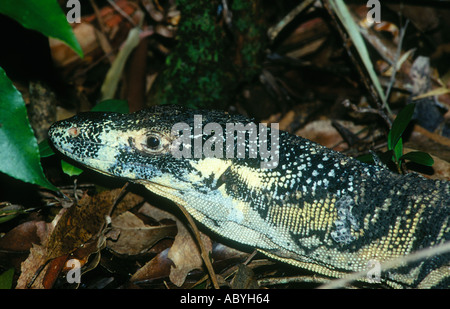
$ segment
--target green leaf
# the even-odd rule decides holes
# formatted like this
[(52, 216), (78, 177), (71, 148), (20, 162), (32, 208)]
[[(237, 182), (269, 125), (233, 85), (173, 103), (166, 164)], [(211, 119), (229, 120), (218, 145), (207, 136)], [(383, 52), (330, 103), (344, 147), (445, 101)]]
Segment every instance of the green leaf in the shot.
[(414, 152), (409, 152), (402, 156), (401, 159), (405, 160), (409, 160), (413, 162), (427, 166), (431, 166), (434, 164), (434, 160), (433, 159), (428, 153), (417, 151), (412, 151)]
[(25, 104), (19, 91), (13, 85), (1, 67), (0, 70), (0, 167), (0, 171), (13, 177), (26, 182), (39, 185), (52, 190), (59, 190), (52, 185), (45, 177), (41, 166), (38, 145), (28, 120)]
[(414, 112), (415, 104), (409, 104), (400, 111), (394, 121), (391, 129), (388, 136), (388, 149), (390, 150), (394, 149), (402, 135), (404, 131), (407, 127), (411, 119)]
[(55, 154), (53, 150), (50, 146), (48, 140), (49, 139), (46, 139), (44, 140), (38, 144), (38, 146), (41, 159), (42, 158), (51, 156)]
[(67, 44), (81, 57), (83, 57), (83, 52), (79, 44), (74, 35), (71, 27), (67, 21), (66, 17), (56, 0), (0, 0), (0, 13), (4, 14), (14, 19), (26, 28), (38, 31), (47, 36), (59, 39)]
[(395, 146), (393, 150), (394, 160), (394, 162), (399, 163), (401, 158), (403, 154), (403, 146), (402, 139), (400, 136), (400, 138)]
[(12, 288), (14, 273), (14, 268), (11, 268), (0, 274), (0, 289), (10, 289)]
[(388, 150), (393, 150), (394, 147), (393, 146), (396, 146), (394, 145), (392, 146), (392, 130), (391, 129), (388, 133), (387, 142)]
[(129, 111), (128, 102), (125, 100), (110, 99), (99, 102), (90, 110), (93, 111), (97, 111), (114, 112), (121, 113), (125, 114), (130, 112)]
[(80, 175), (83, 171), (83, 170), (63, 160), (61, 160), (61, 166), (64, 173), (70, 176), (76, 176)]
[(402, 156), (403, 152), (402, 138), (400, 136), (400, 138), (395, 145), (392, 145), (392, 131), (389, 131), (387, 141), (388, 139), (388, 152), (391, 152), (392, 154), (392, 161), (395, 162), (399, 162), (399, 158)]

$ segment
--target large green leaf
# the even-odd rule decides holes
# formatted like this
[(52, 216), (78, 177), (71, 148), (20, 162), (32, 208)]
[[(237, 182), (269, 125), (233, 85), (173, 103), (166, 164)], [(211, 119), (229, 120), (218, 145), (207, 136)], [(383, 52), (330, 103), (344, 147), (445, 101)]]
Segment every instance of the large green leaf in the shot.
[[(59, 6), (56, 0), (0, 0), (0, 13), (4, 14), (14, 19), (26, 28), (32, 29), (40, 32), (46, 36), (52, 37), (61, 40), (67, 44), (81, 57), (83, 57), (83, 53), (81, 48), (73, 33), (71, 28), (68, 23), (65, 15)], [(3, 31), (7, 31), (7, 29), (3, 29)]]
[(0, 171), (20, 180), (45, 187), (52, 190), (58, 190), (45, 177), (41, 166), (38, 145), (28, 120), (25, 104), (19, 91), (13, 85), (1, 67), (0, 69)]

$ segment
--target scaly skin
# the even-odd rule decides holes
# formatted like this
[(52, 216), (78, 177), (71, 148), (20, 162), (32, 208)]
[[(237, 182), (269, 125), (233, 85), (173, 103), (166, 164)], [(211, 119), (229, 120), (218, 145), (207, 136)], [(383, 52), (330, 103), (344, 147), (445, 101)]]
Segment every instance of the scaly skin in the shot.
[[(170, 130), (175, 123), (183, 122), (194, 128), (194, 115), (202, 114), (203, 124), (213, 122), (221, 124), (225, 137), (226, 123), (250, 123), (250, 119), (215, 111), (195, 111), (173, 106), (161, 106), (131, 114), (99, 113), (85, 113), (57, 123), (50, 128), (49, 135), (54, 145), (61, 153), (90, 168), (108, 175), (120, 177), (143, 185), (149, 190), (184, 206), (193, 217), (206, 227), (225, 238), (256, 248), (271, 257), (331, 278), (340, 278), (351, 272), (367, 270), (371, 261), (383, 262), (415, 252), (421, 249), (439, 245), (450, 239), (450, 182), (429, 180), (415, 174), (397, 175), (381, 167), (365, 164), (307, 140), (283, 131), (279, 131), (279, 162), (275, 168), (261, 168), (261, 158), (226, 158), (224, 146), (223, 158), (195, 157), (193, 148), (191, 158), (177, 158), (172, 155), (171, 146), (180, 135)], [(446, 253), (399, 267), (381, 275), (382, 284), (394, 287), (448, 287), (450, 280), (450, 254)], [(212, 135), (202, 135), (203, 143)]]

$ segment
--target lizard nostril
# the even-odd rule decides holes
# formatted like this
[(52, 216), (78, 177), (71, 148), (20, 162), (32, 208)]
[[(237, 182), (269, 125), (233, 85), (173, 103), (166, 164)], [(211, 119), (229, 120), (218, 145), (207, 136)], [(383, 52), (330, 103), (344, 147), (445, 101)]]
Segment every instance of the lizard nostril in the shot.
[(80, 134), (80, 130), (76, 127), (72, 127), (70, 128), (69, 128), (67, 132), (71, 137), (75, 137), (79, 135)]

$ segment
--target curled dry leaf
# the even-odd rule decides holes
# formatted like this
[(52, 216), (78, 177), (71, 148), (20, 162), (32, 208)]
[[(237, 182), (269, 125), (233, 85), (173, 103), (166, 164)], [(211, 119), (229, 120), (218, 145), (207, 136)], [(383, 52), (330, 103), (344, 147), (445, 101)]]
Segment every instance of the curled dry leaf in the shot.
[(167, 257), (169, 251), (169, 247), (159, 253), (142, 267), (136, 271), (130, 279), (131, 282), (135, 283), (147, 280), (154, 279), (166, 278), (168, 275), (172, 266), (173, 266), (173, 262)]
[[(181, 222), (177, 222), (178, 232), (173, 245), (169, 252), (168, 257), (174, 262), (174, 266), (171, 267), (171, 271), (169, 277), (172, 282), (177, 286), (181, 286), (184, 282), (189, 272), (195, 269), (202, 269), (203, 262), (197, 242), (192, 236), (192, 235), (188, 230)], [(200, 233), (203, 242), (208, 253), (211, 252), (212, 245), (210, 238), (204, 234)]]
[(114, 201), (119, 193), (117, 190), (103, 192), (92, 197), (86, 194), (82, 198), (77, 205), (70, 207), (62, 215), (48, 241), (47, 247), (48, 249), (48, 259), (52, 259), (72, 252), (94, 237), (99, 237), (105, 225), (105, 219), (107, 215), (109, 216), (114, 205)]
[[(46, 263), (47, 259), (47, 251), (46, 244), (50, 235), (61, 216), (58, 214), (51, 223), (40, 222), (36, 222), (36, 231), (38, 236), (40, 240), (40, 244), (32, 244), (29, 254), (26, 260), (21, 263), (21, 270), (20, 275), (17, 282), (16, 289), (23, 289), (28, 288), (28, 285), (39, 269), (41, 267)], [(34, 283), (30, 288), (44, 288), (42, 281), (46, 272), (41, 271), (36, 279), (35, 277)], [(29, 228), (30, 223), (24, 223), (23, 226), (25, 228)], [(66, 209), (62, 209), (59, 213), (67, 211)]]
[(175, 224), (153, 226), (149, 226), (143, 223), (143, 221), (137, 216), (130, 212), (126, 212), (113, 219), (112, 224), (112, 230), (117, 232), (118, 236), (117, 240), (107, 240), (107, 247), (117, 254), (132, 255), (136, 255), (144, 253), (156, 244), (160, 240), (167, 237), (174, 237), (176, 234), (176, 228)]
[[(169, 278), (175, 285), (180, 286), (184, 283), (186, 277), (189, 272), (195, 269), (201, 269), (203, 264), (198, 245), (185, 225), (173, 215), (146, 203), (139, 211), (141, 213), (153, 218), (158, 221), (165, 219), (176, 221), (178, 233), (175, 238), (175, 240), (167, 255), (168, 257), (173, 263), (170, 268), (170, 273)], [(157, 271), (153, 269), (158, 265), (163, 265), (167, 266), (167, 262), (162, 263), (163, 257), (161, 254), (149, 262), (141, 269), (132, 276), (132, 281), (144, 280), (146, 275), (150, 275), (154, 278), (153, 273)], [(202, 239), (208, 252), (210, 252), (212, 247), (211, 240), (206, 235), (201, 234)]]

